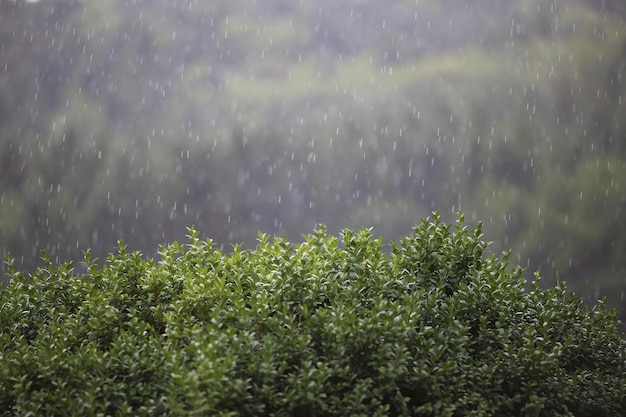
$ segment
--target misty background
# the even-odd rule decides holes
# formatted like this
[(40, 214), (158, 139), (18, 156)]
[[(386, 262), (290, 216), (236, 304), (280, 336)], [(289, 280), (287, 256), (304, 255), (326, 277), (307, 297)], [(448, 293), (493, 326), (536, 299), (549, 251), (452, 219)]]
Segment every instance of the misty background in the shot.
[[(40, 253), (43, 249), (56, 261), (74, 261), (78, 267), (86, 249), (103, 262), (120, 239), (146, 256), (158, 256), (158, 245), (184, 240), (190, 225), (228, 250), (232, 242), (254, 247), (258, 231), (288, 236), (294, 242), (323, 222), (334, 235), (344, 228), (373, 227), (374, 234), (392, 241), (412, 233), (412, 225), (438, 209), (448, 222), (462, 209), (471, 223), (484, 222), (484, 233), (495, 253), (511, 248), (511, 262), (523, 266), (528, 280), (539, 270), (546, 286), (561, 280), (592, 305), (602, 296), (625, 317), (626, 265), (626, 6), (623, 0), (343, 0), (97, 0), (0, 0), (0, 253), (10, 253), (18, 270), (31, 271), (41, 264)], [(6, 283), (6, 264), (0, 271)]]

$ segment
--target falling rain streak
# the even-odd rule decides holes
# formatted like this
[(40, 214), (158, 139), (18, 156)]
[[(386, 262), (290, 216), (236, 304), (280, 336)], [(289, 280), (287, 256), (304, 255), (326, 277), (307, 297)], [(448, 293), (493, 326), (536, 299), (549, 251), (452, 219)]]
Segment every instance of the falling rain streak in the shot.
[(482, 221), (493, 252), (511, 248), (514, 261), (523, 266), (527, 276), (539, 270), (546, 281), (564, 280), (590, 303), (605, 294), (612, 306), (622, 306), (626, 285), (626, 266), (622, 254), (626, 245), (626, 147), (625, 64), (626, 20), (621, 3), (584, 1), (468, 2), (457, 9), (436, 0), (399, 2), (307, 0), (297, 2), (121, 0), (99, 2), (15, 0), (0, 4), (0, 252), (11, 252), (26, 270), (36, 267), (40, 249), (57, 258), (79, 261), (85, 248), (103, 260), (119, 239), (147, 255), (157, 254), (159, 244), (183, 240), (191, 224), (228, 250), (231, 243), (255, 244), (257, 231), (287, 235), (294, 240), (323, 222), (333, 234), (345, 227), (369, 227), (388, 240), (409, 234), (413, 224), (438, 209), (447, 220), (459, 209), (473, 222)]

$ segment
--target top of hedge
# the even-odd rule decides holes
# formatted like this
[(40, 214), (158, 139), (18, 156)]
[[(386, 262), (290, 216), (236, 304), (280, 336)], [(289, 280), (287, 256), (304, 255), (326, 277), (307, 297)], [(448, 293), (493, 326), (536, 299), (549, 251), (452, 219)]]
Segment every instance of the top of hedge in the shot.
[(86, 254), (86, 274), (77, 274), (70, 264), (53, 265), (50, 261), (31, 275), (15, 272), (8, 260), (12, 283), (0, 292), (0, 412), (4, 415), (121, 415), (322, 416), (626, 416), (626, 340), (620, 331), (615, 311), (606, 310), (602, 302), (594, 308), (581, 307), (581, 300), (566, 291), (564, 284), (545, 290), (538, 288), (538, 276), (526, 292), (520, 269), (508, 267), (507, 257), (485, 256), (486, 243), (481, 240), (480, 227), (466, 228), (461, 214), (454, 226), (445, 225), (437, 214), (414, 227), (414, 234), (392, 245), (389, 256), (368, 229), (343, 231), (341, 241), (319, 228), (297, 245), (259, 233), (257, 248), (246, 252), (237, 246), (227, 256), (190, 228), (188, 244), (161, 247), (160, 260), (143, 259), (139, 253), (129, 253), (122, 242), (101, 268)]

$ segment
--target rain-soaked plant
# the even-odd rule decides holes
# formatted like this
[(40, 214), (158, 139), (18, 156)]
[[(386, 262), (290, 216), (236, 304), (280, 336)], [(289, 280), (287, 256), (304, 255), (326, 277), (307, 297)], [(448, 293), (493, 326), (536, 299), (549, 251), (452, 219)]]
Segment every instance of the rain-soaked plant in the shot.
[(415, 226), (413, 235), (393, 244), (389, 255), (369, 230), (343, 231), (341, 241), (319, 228), (297, 245), (259, 233), (257, 249), (246, 251), (237, 246), (227, 255), (216, 249), (210, 240), (201, 240), (197, 231), (189, 228), (189, 243), (162, 247), (159, 261), (144, 259), (121, 244), (101, 268), (86, 254), (86, 273), (77, 274), (70, 264), (53, 265), (50, 259), (32, 275), (16, 272), (8, 259), (12, 283), (0, 292), (0, 413), (10, 415), (334, 416), (558, 416), (594, 417), (626, 415), (626, 340), (618, 331), (616, 312), (607, 310), (602, 303), (588, 309), (561, 284), (548, 290), (538, 288), (538, 275), (527, 292), (519, 268), (508, 267), (507, 257), (486, 256), (479, 226), (469, 229), (460, 214), (455, 226), (445, 225), (437, 214)]

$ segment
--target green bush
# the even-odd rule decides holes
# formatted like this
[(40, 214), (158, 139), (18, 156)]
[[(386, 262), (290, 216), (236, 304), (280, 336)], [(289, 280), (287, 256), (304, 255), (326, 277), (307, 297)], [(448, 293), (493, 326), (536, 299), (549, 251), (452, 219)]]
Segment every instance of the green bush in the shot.
[(614, 312), (603, 307), (587, 308), (562, 285), (546, 290), (539, 289), (537, 277), (527, 292), (520, 268), (508, 268), (507, 257), (485, 256), (486, 243), (481, 240), (480, 226), (470, 230), (460, 214), (454, 227), (444, 224), (437, 214), (415, 226), (413, 235), (393, 244), (389, 255), (369, 230), (344, 231), (340, 242), (321, 227), (298, 244), (260, 234), (257, 248), (246, 252), (237, 246), (227, 256), (190, 228), (189, 244), (162, 246), (159, 261), (143, 259), (139, 253), (129, 253), (122, 242), (101, 268), (86, 254), (85, 273), (77, 274), (69, 263), (55, 266), (50, 260), (32, 275), (16, 272), (8, 260), (12, 283), (0, 292), (0, 411), (5, 415), (324, 416), (626, 416), (626, 344)]

